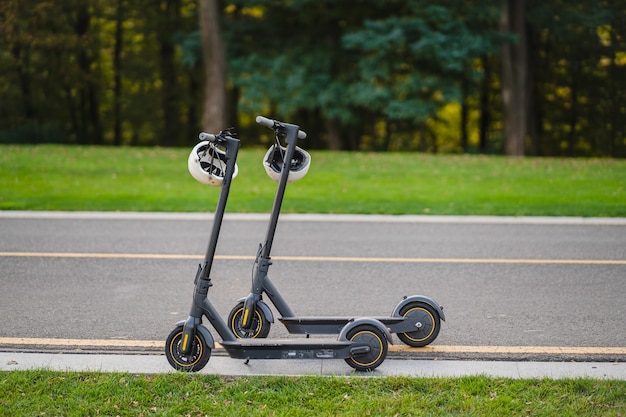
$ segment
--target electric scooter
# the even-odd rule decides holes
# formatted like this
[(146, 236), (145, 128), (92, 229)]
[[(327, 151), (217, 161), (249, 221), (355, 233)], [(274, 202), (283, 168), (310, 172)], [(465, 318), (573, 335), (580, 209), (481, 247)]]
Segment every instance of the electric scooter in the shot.
[[(280, 211), (288, 180), (289, 170), (282, 169), (264, 242), (260, 246), (256, 259), (256, 268), (252, 278), (251, 291), (247, 297), (239, 299), (229, 315), (228, 322), (233, 333), (240, 338), (263, 338), (268, 336), (271, 325), (274, 321), (272, 310), (262, 299), (265, 293), (281, 316), (279, 320), (291, 334), (336, 334), (341, 332), (344, 327), (351, 319), (350, 317), (298, 317), (292, 310), (268, 276), (268, 270), (272, 263), (270, 254)], [(430, 298), (420, 295), (414, 295), (409, 297), (405, 296), (394, 308), (390, 317), (375, 318), (393, 333), (397, 334), (400, 340), (412, 347), (423, 347), (435, 340), (439, 333), (442, 320), (445, 321), (443, 307)], [(276, 130), (275, 147), (280, 147), (281, 123), (259, 116), (256, 122)], [(285, 161), (292, 161), (296, 146), (296, 137), (288, 137), (286, 148), (282, 156)]]
[[(216, 208), (209, 242), (203, 264), (199, 264), (194, 283), (193, 299), (188, 318), (178, 323), (166, 339), (165, 352), (168, 361), (173, 368), (183, 371), (199, 371), (207, 364), (215, 344), (212, 335), (202, 322), (204, 316), (221, 338), (221, 344), (229, 356), (247, 361), (251, 359), (344, 359), (348, 365), (358, 371), (372, 371), (384, 362), (392, 338), (387, 328), (378, 320), (367, 318), (360, 318), (351, 320), (343, 325), (336, 339), (322, 339), (302, 338), (289, 340), (285, 339), (244, 339), (238, 338), (211, 303), (208, 296), (209, 289), (213, 285), (210, 274), (233, 175), (236, 168), (236, 160), (240, 143), (233, 131), (226, 131), (216, 135), (201, 133), (200, 139), (207, 142), (205, 146), (196, 147), (203, 156), (208, 152), (222, 158), (223, 166), (205, 162), (203, 168), (209, 172), (224, 170), (220, 194)], [(287, 143), (295, 143), (298, 136), (305, 137), (305, 133), (296, 125), (274, 122), (273, 127), (286, 137)], [(282, 170), (289, 171), (287, 161)]]

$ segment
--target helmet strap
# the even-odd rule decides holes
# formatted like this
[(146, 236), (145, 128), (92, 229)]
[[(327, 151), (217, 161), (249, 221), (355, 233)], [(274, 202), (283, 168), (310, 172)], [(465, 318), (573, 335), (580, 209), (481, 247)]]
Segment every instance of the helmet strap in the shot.
[(280, 142), (280, 138), (279, 133), (277, 130), (275, 133), (275, 141), (274, 148), (280, 153), (281, 159), (283, 162), (285, 159), (285, 152), (284, 152)]

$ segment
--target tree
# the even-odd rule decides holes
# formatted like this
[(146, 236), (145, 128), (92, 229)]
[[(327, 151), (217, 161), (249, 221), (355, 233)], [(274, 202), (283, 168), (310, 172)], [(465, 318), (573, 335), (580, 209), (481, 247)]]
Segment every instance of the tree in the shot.
[(525, 156), (525, 144), (528, 132), (528, 113), (530, 100), (529, 95), (530, 88), (528, 80), (529, 73), (528, 48), (525, 17), (525, 0), (504, 0), (501, 15), (501, 30), (505, 33), (513, 33), (516, 37), (515, 42), (503, 42), (501, 57), (502, 73), (501, 77), (503, 108), (503, 120), (505, 141), (504, 150), (505, 154), (513, 156)]
[[(467, 125), (467, 98), (477, 92), (477, 82), (480, 78), (475, 63), (482, 56), (493, 53), (497, 33), (491, 19), (493, 9), (489, 3), (478, 6), (471, 3), (414, 1), (405, 3), (405, 9), (401, 11), (393, 9), (391, 15), (375, 20), (365, 20), (363, 28), (344, 36), (345, 47), (359, 51), (358, 66), (358, 80), (351, 86), (355, 99), (359, 100), (361, 105), (392, 123), (391, 128), (399, 127), (405, 132), (395, 129), (395, 137), (406, 135), (410, 141), (413, 130), (419, 133), (420, 149), (436, 150), (438, 145), (430, 126), (430, 121), (437, 120), (440, 110), (451, 101), (461, 103), (460, 138)], [(410, 149), (410, 146), (401, 146), (397, 149)], [(461, 138), (461, 148), (465, 147)]]
[(163, 121), (163, 125), (159, 137), (159, 143), (165, 146), (172, 146), (176, 144), (177, 132), (180, 132), (180, 108), (179, 103), (180, 87), (178, 84), (178, 69), (176, 59), (176, 46), (174, 40), (174, 34), (178, 29), (181, 5), (179, 0), (156, 0), (156, 5), (160, 11), (158, 17), (159, 27), (157, 31), (157, 39), (159, 47), (159, 67), (161, 86), (161, 106)]
[(199, 0), (199, 23), (202, 41), (202, 55), (204, 67), (204, 106), (202, 120), (202, 128), (209, 132), (219, 132), (225, 128), (226, 118), (226, 57), (221, 32), (220, 18), (221, 14), (219, 9), (217, 0)]
[(258, 113), (298, 123), (308, 131), (307, 147), (352, 150), (415, 150), (437, 152), (503, 151), (508, 154), (626, 156), (626, 9), (620, 0), (464, 0), (385, 0), (250, 0), (243, 2), (208, 0), (121, 0), (91, 3), (77, 0), (2, 0), (0, 10), (0, 142), (19, 141), (180, 146), (196, 141), (198, 128), (214, 131), (235, 125), (249, 141), (268, 142), (272, 137), (252, 121)]
[(355, 108), (346, 90), (355, 70), (356, 54), (343, 47), (342, 40), (344, 34), (359, 27), (364, 18), (382, 14), (387, 7), (377, 0), (336, 1), (301, 0), (293, 2), (275, 0), (256, 0), (230, 8), (226, 16), (225, 35), (229, 51), (229, 77), (235, 88), (240, 92), (239, 108), (242, 113), (269, 113), (298, 122), (306, 122), (309, 146), (325, 146), (334, 149), (359, 149), (357, 138), (369, 121), (362, 109)]
[(472, 62), (483, 54), (492, 53), (496, 26), (494, 20), (489, 24), (493, 7), (489, 1), (489, 7), (452, 1), (437, 2), (397, 0), (386, 2), (371, 0), (324, 2), (316, 0), (302, 0), (291, 2), (272, 0), (258, 0), (247, 3), (247, 8), (227, 17), (233, 22), (225, 27), (234, 59), (229, 61), (231, 81), (242, 90), (241, 109), (252, 112), (254, 108), (274, 108), (283, 114), (317, 118), (314, 129), (321, 125), (326, 146), (332, 149), (435, 149), (437, 145), (433, 140), (427, 120), (437, 117), (438, 110), (445, 104), (460, 98), (461, 76), (466, 75), (470, 84), (467, 94), (474, 91), (477, 77)]
[[(21, 1), (11, 0), (0, 3), (0, 11), (3, 15), (3, 24), (0, 33), (3, 50), (11, 52), (11, 60), (3, 54), (0, 65), (15, 75), (2, 76), (4, 82), (10, 81), (2, 95), (6, 103), (22, 103), (23, 113), (7, 108), (7, 118), (0, 125), (15, 131), (26, 129), (25, 135), (34, 136), (31, 140), (48, 141), (51, 132), (61, 141), (81, 141), (87, 143), (103, 143), (103, 134), (100, 109), (103, 84), (98, 57), (100, 42), (100, 27), (97, 23), (102, 11), (96, 4), (92, 6), (73, 0), (68, 0), (60, 4), (50, 1)], [(14, 77), (18, 79), (19, 91), (13, 90), (11, 81)]]
[(113, 56), (113, 137), (113, 143), (116, 145), (122, 145), (122, 119), (121, 115), (122, 77), (122, 67), (123, 35), (124, 11), (124, 0), (118, 0), (116, 8), (115, 27), (115, 40)]
[(558, 0), (547, 2), (536, 0), (528, 0), (527, 11), (532, 68), (533, 101), (531, 119), (533, 149), (539, 155), (552, 155), (575, 156), (584, 155), (607, 156), (624, 156), (626, 134), (620, 121), (626, 117), (626, 62), (623, 58), (626, 47), (623, 25), (626, 17), (626, 9), (616, 1), (602, 1), (588, 0), (573, 2)]

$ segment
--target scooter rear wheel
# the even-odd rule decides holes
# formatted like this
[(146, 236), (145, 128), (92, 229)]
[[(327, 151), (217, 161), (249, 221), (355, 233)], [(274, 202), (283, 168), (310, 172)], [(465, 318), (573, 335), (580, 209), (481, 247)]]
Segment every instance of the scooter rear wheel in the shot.
[(407, 345), (414, 347), (422, 347), (426, 346), (434, 341), (438, 335), (441, 325), (439, 315), (432, 306), (427, 303), (417, 301), (409, 303), (400, 310), (400, 315), (404, 317), (410, 317), (418, 322), (419, 327), (414, 331), (398, 333), (398, 338)]
[(255, 309), (250, 328), (246, 329), (242, 326), (244, 307), (244, 303), (240, 302), (232, 309), (229, 315), (228, 320), (229, 325), (236, 337), (244, 339), (247, 338), (266, 338), (270, 332), (271, 324), (262, 311), (257, 306)]
[(356, 370), (363, 372), (372, 371), (384, 362), (388, 351), (388, 342), (386, 337), (381, 330), (374, 326), (367, 324), (363, 324), (351, 329), (347, 334), (348, 340), (358, 344), (366, 344), (369, 348), (369, 352), (353, 356), (345, 359), (346, 363)]
[(204, 368), (210, 359), (211, 349), (201, 332), (197, 332), (192, 343), (190, 354), (185, 355), (181, 350), (182, 337), (183, 333), (183, 326), (177, 326), (170, 334), (166, 340), (165, 350), (165, 354), (171, 366), (176, 370), (190, 372), (196, 372)]

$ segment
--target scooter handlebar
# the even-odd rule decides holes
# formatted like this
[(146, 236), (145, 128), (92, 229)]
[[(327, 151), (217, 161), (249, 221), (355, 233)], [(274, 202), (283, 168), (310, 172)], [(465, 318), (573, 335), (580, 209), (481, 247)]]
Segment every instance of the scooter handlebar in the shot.
[(216, 137), (215, 135), (204, 132), (202, 132), (199, 134), (199, 138), (201, 141), (205, 141), (205, 140), (213, 143), (216, 139)]
[[(257, 115), (256, 120), (257, 123), (262, 125), (271, 129), (275, 129), (276, 125), (281, 125), (282, 123), (262, 116), (258, 116)], [(307, 135), (303, 130), (299, 130), (298, 135), (298, 139), (304, 139), (308, 136)]]

